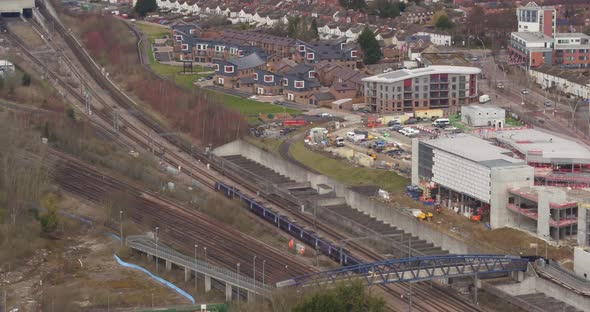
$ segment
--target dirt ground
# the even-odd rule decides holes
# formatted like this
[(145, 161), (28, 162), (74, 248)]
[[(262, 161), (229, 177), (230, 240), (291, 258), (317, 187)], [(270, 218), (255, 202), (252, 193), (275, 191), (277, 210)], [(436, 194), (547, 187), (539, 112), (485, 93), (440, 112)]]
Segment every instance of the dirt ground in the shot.
[[(187, 299), (166, 287), (154, 281), (144, 273), (122, 267), (116, 262), (114, 255), (119, 245), (117, 241), (105, 234), (105, 229), (99, 224), (88, 225), (74, 219), (64, 217), (60, 218), (60, 232), (64, 234), (57, 238), (44, 238), (51, 241), (46, 249), (39, 249), (30, 257), (22, 261), (22, 265), (0, 272), (0, 287), (7, 292), (7, 311), (17, 307), (19, 312), (34, 311), (80, 311), (105, 310), (109, 307), (150, 307), (153, 301), (155, 306), (186, 304), (190, 303)], [(97, 210), (66, 196), (60, 207), (73, 213), (87, 211), (91, 220), (96, 220), (100, 215)]]
[(43, 46), (45, 43), (43, 39), (39, 35), (33, 28), (30, 23), (21, 22), (17, 21), (11, 21), (10, 25), (9, 30), (22, 39), (25, 45), (30, 48), (37, 48)]

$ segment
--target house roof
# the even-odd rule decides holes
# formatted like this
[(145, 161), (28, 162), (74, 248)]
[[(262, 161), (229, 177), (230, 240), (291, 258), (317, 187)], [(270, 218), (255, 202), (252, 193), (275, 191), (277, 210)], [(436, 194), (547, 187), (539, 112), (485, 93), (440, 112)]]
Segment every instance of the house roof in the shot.
[(333, 83), (332, 88), (334, 88), (334, 90), (339, 91), (356, 90), (356, 85), (352, 83), (348, 82), (340, 82), (338, 81)]
[(242, 70), (257, 67), (261, 65), (266, 64), (266, 61), (257, 53), (253, 53), (249, 55), (239, 58), (228, 60), (228, 62), (236, 66), (237, 70)]
[(317, 100), (319, 101), (328, 100), (333, 100), (335, 99), (334, 95), (330, 92), (317, 92), (319, 93), (315, 93), (311, 96), (313, 97)]
[(575, 83), (582, 85), (590, 85), (590, 69), (582, 69), (578, 70), (566, 68), (561, 68), (556, 66), (542, 65), (531, 70), (557, 77), (562, 78)]

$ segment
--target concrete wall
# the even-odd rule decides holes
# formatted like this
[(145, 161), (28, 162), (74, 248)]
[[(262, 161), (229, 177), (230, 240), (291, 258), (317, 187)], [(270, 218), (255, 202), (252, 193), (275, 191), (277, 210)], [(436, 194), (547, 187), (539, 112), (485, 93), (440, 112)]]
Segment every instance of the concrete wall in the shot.
[(412, 159), (411, 176), (411, 183), (415, 185), (418, 185), (420, 181), (419, 174), (419, 140), (415, 138), (412, 139), (412, 145), (411, 143), (412, 150), (411, 154), (412, 156), (411, 161)]
[(514, 220), (511, 216), (510, 212), (507, 207), (508, 201), (508, 195), (507, 188), (532, 187), (534, 182), (534, 168), (529, 166), (511, 166), (509, 167), (503, 167), (493, 168), (491, 171), (491, 181), (494, 181), (491, 186), (490, 205), (490, 224), (493, 229), (509, 226), (514, 224)]
[(20, 13), (25, 9), (31, 9), (35, 7), (35, 5), (34, 0), (3, 0), (1, 1), (0, 2), (0, 13)]
[(542, 278), (540, 277), (528, 276), (523, 282), (511, 284), (496, 286), (500, 289), (514, 296), (536, 293), (543, 293), (548, 296), (555, 298), (560, 301), (564, 302), (583, 311), (587, 311), (590, 306), (590, 297), (579, 295), (559, 285)]
[(318, 184), (326, 184), (332, 186), (337, 196), (345, 198), (348, 205), (373, 217), (384, 222), (402, 229), (407, 232), (417, 236), (453, 253), (458, 254), (476, 253), (479, 252), (475, 244), (469, 244), (458, 238), (442, 233), (425, 223), (419, 221), (410, 214), (399, 209), (383, 203), (356, 192), (352, 191), (345, 185), (335, 180), (322, 175), (313, 173), (272, 154), (244, 141), (235, 141), (219, 147), (214, 150), (215, 154), (220, 156), (229, 155), (241, 155), (274, 170), (279, 173), (299, 182), (309, 181), (316, 190)]
[(590, 204), (586, 203), (580, 203), (578, 209), (578, 225), (577, 242), (579, 246), (584, 247), (588, 246), (588, 239), (587, 218), (590, 218)]
[(574, 272), (581, 276), (586, 278), (586, 279), (590, 280), (590, 250), (586, 250), (580, 247), (574, 247)]

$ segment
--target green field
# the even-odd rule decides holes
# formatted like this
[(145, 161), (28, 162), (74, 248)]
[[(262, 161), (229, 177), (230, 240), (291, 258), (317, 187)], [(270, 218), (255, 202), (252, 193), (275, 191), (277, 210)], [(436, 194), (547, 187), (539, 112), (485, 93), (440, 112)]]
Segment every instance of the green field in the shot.
[(464, 131), (468, 130), (469, 128), (469, 127), (460, 121), (460, 116), (457, 114), (450, 116), (449, 119), (451, 123), (451, 125), (455, 127)]
[[(238, 97), (230, 95), (224, 94), (223, 97), (224, 104), (230, 108), (238, 111), (245, 116), (250, 124), (254, 124), (259, 123), (258, 114), (272, 114), (285, 112), (293, 115), (301, 113), (301, 111), (272, 104)], [(182, 70), (182, 66), (174, 66), (160, 63), (155, 60), (153, 53), (149, 52), (150, 66), (155, 72), (174, 81), (179, 85), (189, 88), (193, 88), (195, 83), (199, 78), (213, 74), (212, 70), (199, 66), (193, 66), (194, 74), (181, 74)], [(169, 29), (156, 26), (148, 23), (138, 22), (137, 26), (148, 38), (151, 46), (156, 38), (161, 38), (166, 35), (170, 34)]]
[(303, 141), (298, 141), (291, 146), (290, 152), (293, 157), (303, 164), (323, 174), (336, 179), (346, 184), (354, 186), (361, 185), (376, 185), (385, 190), (392, 192), (404, 192), (405, 187), (411, 182), (406, 178), (389, 171), (373, 169), (362, 167), (354, 167), (349, 163), (339, 160), (330, 158), (319, 153), (314, 152), (306, 148)]

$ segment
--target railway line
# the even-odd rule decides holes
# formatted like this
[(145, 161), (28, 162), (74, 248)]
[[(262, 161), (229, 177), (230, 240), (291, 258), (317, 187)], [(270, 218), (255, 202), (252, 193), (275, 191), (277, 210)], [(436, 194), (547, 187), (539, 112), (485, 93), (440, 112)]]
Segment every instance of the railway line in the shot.
[(203, 258), (203, 247), (207, 247), (207, 259), (213, 263), (223, 266), (229, 269), (235, 269), (236, 262), (243, 264), (242, 273), (248, 276), (253, 276), (253, 259), (255, 255), (259, 261), (256, 271), (257, 280), (262, 281), (261, 262), (266, 261), (264, 279), (266, 283), (275, 283), (289, 277), (316, 271), (314, 267), (304, 264), (296, 258), (288, 256), (272, 247), (227, 226), (196, 210), (188, 208), (173, 201), (160, 196), (156, 193), (126, 179), (119, 177), (112, 173), (97, 169), (80, 161), (75, 158), (55, 150), (50, 150), (50, 154), (58, 160), (55, 169), (51, 171), (52, 178), (65, 190), (96, 204), (104, 204), (107, 199), (117, 193), (124, 194), (127, 205), (124, 215), (138, 224), (142, 224), (152, 231), (156, 226), (160, 226), (160, 235), (190, 255), (194, 249), (194, 245), (198, 244), (200, 248), (199, 252)]
[[(261, 190), (253, 188), (241, 177), (231, 174), (215, 163), (211, 163), (211, 167), (223, 175), (215, 174), (203, 164), (210, 161), (203, 151), (198, 149), (196, 155), (187, 143), (176, 137), (167, 137), (162, 142), (155, 140), (132, 123), (127, 122), (125, 118), (121, 118), (122, 127), (120, 133), (130, 137), (131, 141), (147, 150), (154, 151), (158, 149), (162, 151), (162, 159), (173, 166), (180, 166), (183, 173), (194, 176), (206, 187), (213, 188), (215, 181), (222, 180), (244, 186), (246, 191), (255, 196)], [(415, 300), (414, 309), (418, 311), (478, 311), (477, 308), (455, 297), (441, 294), (440, 291), (427, 289), (421, 285), (416, 285), (413, 290)], [(62, 27), (56, 27), (56, 29), (68, 44), (84, 68), (88, 69), (89, 74), (101, 88), (108, 91), (108, 95), (113, 97), (113, 102), (127, 110), (135, 108), (129, 99), (120, 94), (120, 90), (108, 85), (102, 73), (92, 69), (95, 65), (82, 56), (76, 42), (70, 42), (74, 39), (66, 40), (70, 37)], [(384, 288), (400, 306), (407, 304), (407, 285), (390, 285)], [(160, 125), (142, 113), (132, 116), (156, 134), (166, 132)], [(380, 256), (358, 244), (352, 243), (347, 247), (368, 260), (381, 260)], [(111, 120), (114, 114), (110, 105), (99, 94), (94, 93), (95, 98), (98, 102), (103, 104), (103, 109), (98, 113), (104, 120)], [(277, 207), (292, 207), (293, 203), (279, 197), (266, 197), (267, 201)], [(322, 225), (317, 228), (335, 240), (345, 239), (346, 237), (337, 231)], [(310, 224), (310, 216), (303, 214), (297, 214), (292, 208), (285, 210)], [(195, 165), (193, 157), (202, 162), (201, 165)], [(88, 80), (80, 74), (80, 81)], [(84, 99), (79, 95), (78, 99), (81, 104)], [(176, 149), (181, 150), (179, 154), (172, 152)], [(79, 94), (74, 90), (69, 90), (74, 94)], [(88, 88), (94, 92), (94, 88)], [(29, 56), (35, 58), (34, 54)]]

